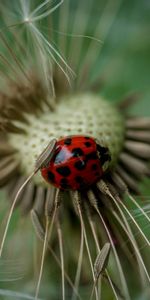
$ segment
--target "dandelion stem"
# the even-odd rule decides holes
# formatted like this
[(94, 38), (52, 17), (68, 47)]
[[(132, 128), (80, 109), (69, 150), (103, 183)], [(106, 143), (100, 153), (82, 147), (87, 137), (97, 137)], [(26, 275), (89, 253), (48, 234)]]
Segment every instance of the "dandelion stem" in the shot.
[[(118, 195), (116, 193), (116, 200), (115, 198), (109, 189), (110, 188), (106, 185), (107, 194), (109, 195), (117, 207), (123, 219), (126, 226), (126, 228), (123, 224), (120, 219), (114, 211), (113, 213), (123, 228), (131, 242), (135, 251), (135, 252), (137, 259), (140, 271), (141, 277), (143, 282), (145, 282), (145, 280), (143, 274), (143, 270), (144, 268), (145, 272), (149, 279), (148, 273), (142, 258), (137, 245), (136, 240), (135, 240), (129, 225), (124, 214), (119, 205), (119, 203), (123, 203), (122, 202)], [(117, 192), (115, 191), (114, 191), (115, 193)], [(141, 267), (142, 265), (143, 269)]]
[(2, 256), (2, 252), (3, 250), (4, 244), (8, 230), (8, 229), (12, 215), (13, 212), (17, 201), (18, 197), (24, 188), (31, 179), (35, 174), (35, 170), (26, 180), (22, 185), (18, 191), (12, 204), (8, 217), (5, 229), (2, 240), (0, 248), (0, 257)]
[(56, 221), (58, 236), (59, 243), (60, 253), (61, 266), (62, 278), (62, 300), (65, 300), (65, 282), (64, 278), (65, 280), (64, 271), (64, 257), (63, 248), (62, 233), (60, 225), (58, 218), (57, 219), (57, 223)]
[[(83, 226), (83, 231), (85, 243), (87, 250), (88, 255), (91, 268), (93, 279), (94, 284), (95, 282), (95, 278), (93, 264), (90, 251), (87, 237), (84, 223), (81, 210), (79, 200), (79, 196), (76, 195), (75, 199), (76, 201), (77, 206), (80, 220), (81, 224), (82, 228)], [(96, 285), (95, 287), (95, 295), (97, 300), (98, 300), (98, 293)]]
[[(142, 258), (137, 246), (136, 241), (135, 241), (131, 231), (128, 224), (128, 228), (129, 232), (127, 230), (123, 224), (120, 219), (115, 212), (113, 213), (121, 226), (126, 233), (132, 244), (134, 248), (137, 258), (139, 266), (140, 268), (141, 264), (149, 281), (150, 283), (150, 278), (147, 270)], [(130, 234), (128, 233), (130, 232)]]
[(130, 299), (129, 293), (128, 290), (127, 285), (124, 274), (122, 268), (118, 255), (116, 250), (111, 236), (108, 229), (103, 217), (102, 216), (98, 209), (96, 207), (96, 211), (97, 211), (100, 218), (103, 224), (109, 239), (112, 247), (112, 251), (113, 250), (116, 261), (120, 275), (121, 280), (124, 292), (126, 294), (126, 298), (129, 299)]
[[(47, 244), (50, 240), (51, 235), (55, 219), (57, 210), (57, 203), (55, 203), (55, 207), (53, 213), (51, 223), (48, 216), (47, 218), (46, 216), (46, 225), (44, 241), (42, 254), (40, 270), (38, 281), (36, 289), (35, 299), (37, 300), (37, 299), (39, 292), (40, 285), (42, 277), (44, 262), (45, 256), (47, 245)], [(58, 193), (57, 196), (58, 198)], [(50, 229), (49, 227), (50, 224)]]
[[(78, 291), (79, 285), (80, 276), (81, 272), (82, 262), (83, 257), (84, 241), (84, 235), (83, 226), (81, 226), (81, 234), (80, 247), (79, 256), (77, 268), (76, 274), (75, 281), (74, 285), (76, 290)], [(76, 296), (77, 296), (73, 291), (73, 294), (71, 300), (76, 300)]]
[[(97, 235), (95, 229), (94, 223), (90, 215), (88, 219), (89, 221), (89, 222), (93, 235), (97, 249), (98, 254), (100, 251), (101, 251), (98, 240)], [(108, 271), (106, 268), (105, 272), (107, 276), (109, 283), (112, 289), (114, 295), (116, 299), (116, 300), (120, 300), (119, 299), (116, 292), (113, 284)], [(100, 295), (100, 290), (99, 293)]]
[(138, 224), (132, 215), (124, 204), (123, 202), (119, 201), (120, 204), (124, 209), (130, 217), (133, 222), (141, 234), (143, 238), (146, 242), (149, 247), (150, 245), (150, 243), (145, 235), (142, 231)]
[(149, 217), (145, 212), (141, 206), (136, 202), (132, 195), (128, 192), (127, 193), (127, 194), (130, 199), (141, 212), (150, 223), (150, 218)]
[(48, 234), (49, 224), (49, 220), (47, 217), (46, 224), (45, 235), (43, 247), (42, 256), (41, 260), (40, 269), (38, 281), (36, 289), (35, 300), (39, 299), (38, 298), (38, 297), (40, 286), (41, 281), (42, 277), (44, 262), (45, 256), (47, 245)]
[[(44, 229), (38, 217), (37, 213), (33, 210), (31, 212), (31, 216), (32, 222), (38, 237), (39, 237), (39, 239), (43, 241), (45, 236)], [(66, 279), (76, 295), (77, 295), (78, 299), (82, 300), (81, 299), (81, 298), (77, 291), (76, 290), (74, 286), (72, 281), (66, 271), (64, 269), (64, 274)], [(59, 259), (52, 248), (51, 247), (49, 242), (47, 246), (51, 254), (57, 263), (61, 270), (61, 263)]]

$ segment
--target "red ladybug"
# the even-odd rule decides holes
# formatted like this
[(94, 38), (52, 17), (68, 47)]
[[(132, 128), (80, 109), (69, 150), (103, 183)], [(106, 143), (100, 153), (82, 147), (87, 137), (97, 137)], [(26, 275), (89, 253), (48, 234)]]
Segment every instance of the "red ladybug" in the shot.
[(89, 137), (81, 136), (73, 136), (69, 137), (63, 138), (56, 142), (56, 148), (54, 153), (50, 161), (46, 167), (41, 168), (41, 173), (44, 178), (47, 182), (52, 184), (58, 188), (65, 190), (71, 189), (72, 190), (80, 190), (88, 188), (99, 180), (103, 175), (103, 166), (105, 162), (110, 160), (110, 156), (108, 150), (108, 148), (102, 147), (98, 144), (96, 142), (93, 138)]

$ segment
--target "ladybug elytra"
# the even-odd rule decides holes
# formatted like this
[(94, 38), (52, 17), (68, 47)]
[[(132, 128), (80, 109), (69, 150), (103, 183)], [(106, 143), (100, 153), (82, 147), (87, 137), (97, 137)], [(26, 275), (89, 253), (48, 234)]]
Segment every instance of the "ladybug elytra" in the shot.
[(63, 190), (81, 190), (89, 187), (98, 181), (103, 175), (104, 171), (103, 166), (106, 161), (110, 161), (110, 156), (108, 150), (108, 148), (99, 146), (94, 139), (90, 137), (80, 136), (72, 136), (63, 138), (57, 141), (55, 150), (53, 155), (48, 164), (41, 169), (41, 173), (43, 177), (46, 181)]

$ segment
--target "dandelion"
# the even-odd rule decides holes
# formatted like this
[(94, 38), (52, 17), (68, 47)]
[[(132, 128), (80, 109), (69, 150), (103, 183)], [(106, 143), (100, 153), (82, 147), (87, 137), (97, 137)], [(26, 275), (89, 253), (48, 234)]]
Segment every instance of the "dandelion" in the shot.
[[(142, 250), (143, 245), (146, 253), (148, 253), (150, 242), (138, 220), (139, 213), (143, 217), (149, 226), (150, 219), (148, 213), (147, 202), (145, 208), (132, 194), (139, 194), (139, 183), (142, 178), (150, 175), (148, 163), (150, 158), (150, 118), (128, 116), (128, 109), (134, 101), (134, 97), (128, 97), (116, 107), (99, 95), (100, 77), (91, 83), (90, 72), (98, 61), (100, 50), (121, 5), (121, 1), (114, 1), (113, 12), (106, 27), (103, 23), (112, 5), (109, 0), (104, 10), (103, 15), (89, 34), (87, 8), (91, 11), (94, 6), (91, 0), (88, 5), (84, 2), (64, 1), (23, 1), (1, 4), (2, 16), (0, 36), (1, 43), (0, 56), (1, 60), (0, 125), (1, 130), (0, 159), (0, 186), (5, 186), (12, 203), (1, 240), (0, 255), (5, 254), (5, 246), (13, 217), (14, 207), (18, 206), (24, 215), (31, 215), (33, 226), (42, 246), (42, 250), (35, 263), (35, 300), (39, 297), (41, 291), (45, 297), (53, 297), (52, 289), (45, 288), (44, 275), (46, 262), (57, 269), (57, 279), (61, 288), (57, 288), (59, 295), (55, 292), (54, 299), (82, 299), (86, 298), (99, 300), (102, 296), (107, 297), (107, 289), (113, 299), (133, 299), (133, 292), (130, 283), (130, 272), (134, 274), (138, 293), (149, 293), (149, 284), (150, 278), (147, 260)], [(82, 290), (83, 286), (87, 287), (86, 296)], [(81, 24), (79, 34), (76, 28)], [(99, 38), (99, 30), (104, 27), (101, 34)], [(48, 282), (52, 281), (48, 274)], [(131, 204), (135, 208), (131, 211)], [(69, 20), (71, 25), (69, 31)], [(26, 234), (24, 230), (22, 237)]]

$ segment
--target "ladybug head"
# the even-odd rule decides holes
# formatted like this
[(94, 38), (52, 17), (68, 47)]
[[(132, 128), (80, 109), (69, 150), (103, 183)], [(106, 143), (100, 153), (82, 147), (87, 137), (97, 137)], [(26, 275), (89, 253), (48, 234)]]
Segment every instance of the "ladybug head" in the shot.
[(111, 155), (109, 150), (108, 147), (101, 146), (98, 142), (96, 142), (97, 148), (99, 159), (103, 168), (104, 171), (108, 168), (109, 164), (111, 161)]

